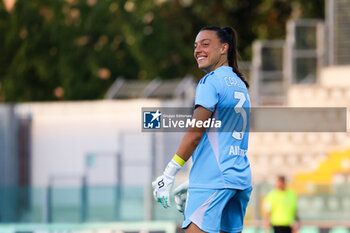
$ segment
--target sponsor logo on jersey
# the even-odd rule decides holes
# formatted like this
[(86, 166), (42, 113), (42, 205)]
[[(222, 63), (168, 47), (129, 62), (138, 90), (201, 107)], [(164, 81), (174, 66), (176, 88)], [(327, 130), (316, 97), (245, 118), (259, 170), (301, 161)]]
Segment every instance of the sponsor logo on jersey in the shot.
[(234, 146), (232, 145), (230, 146), (229, 155), (236, 155), (245, 156), (247, 151), (247, 150), (242, 149), (238, 146)]

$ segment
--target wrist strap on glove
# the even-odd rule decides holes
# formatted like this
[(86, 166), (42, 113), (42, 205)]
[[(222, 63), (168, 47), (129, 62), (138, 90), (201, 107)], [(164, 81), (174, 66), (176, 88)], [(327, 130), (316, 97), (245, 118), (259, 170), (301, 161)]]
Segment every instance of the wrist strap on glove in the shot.
[(176, 154), (175, 154), (173, 158), (173, 160), (179, 164), (181, 166), (182, 166), (187, 162), (181, 158), (181, 157)]

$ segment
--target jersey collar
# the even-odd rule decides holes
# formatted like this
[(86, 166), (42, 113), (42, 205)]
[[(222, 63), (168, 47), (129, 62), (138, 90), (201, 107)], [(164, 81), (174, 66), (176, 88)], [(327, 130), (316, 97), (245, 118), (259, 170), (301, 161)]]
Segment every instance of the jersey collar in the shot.
[(220, 71), (223, 70), (221, 71), (227, 70), (228, 71), (232, 71), (232, 67), (228, 66), (221, 66), (217, 68), (213, 71), (215, 72), (216, 71)]

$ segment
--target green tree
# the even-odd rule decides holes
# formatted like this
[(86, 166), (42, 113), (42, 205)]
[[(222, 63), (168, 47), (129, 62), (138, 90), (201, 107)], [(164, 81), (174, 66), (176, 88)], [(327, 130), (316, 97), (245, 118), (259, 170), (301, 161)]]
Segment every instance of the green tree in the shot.
[(196, 66), (193, 57), (193, 41), (199, 29), (207, 25), (232, 26), (237, 30), (239, 37), (239, 50), (243, 60), (251, 60), (251, 44), (256, 39), (283, 39), (285, 35), (285, 25), (287, 20), (293, 17), (310, 17), (323, 18), (324, 2), (316, 0), (306, 1), (296, 0), (220, 0), (214, 1), (208, 0), (74, 0), (18, 0), (12, 12), (7, 12), (0, 0), (0, 101), (29, 101), (101, 99), (116, 77), (123, 76), (128, 79), (152, 79), (156, 77), (170, 79), (190, 74), (200, 78), (203, 74)]

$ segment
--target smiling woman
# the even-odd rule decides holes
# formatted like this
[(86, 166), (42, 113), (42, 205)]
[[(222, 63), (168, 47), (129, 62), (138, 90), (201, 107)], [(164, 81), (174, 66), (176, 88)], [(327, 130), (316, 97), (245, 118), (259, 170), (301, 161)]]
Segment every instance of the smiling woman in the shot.
[[(243, 221), (252, 188), (250, 165), (246, 155), (248, 144), (250, 109), (250, 101), (247, 88), (248, 84), (238, 69), (237, 63), (236, 38), (235, 32), (232, 28), (206, 27), (199, 32), (194, 43), (194, 56), (200, 69), (208, 73), (202, 78), (196, 89), (195, 108), (192, 120), (198, 122), (220, 121), (221, 125), (217, 129), (214, 124), (207, 127), (203, 124), (196, 124), (190, 125), (180, 144), (176, 154), (167, 166), (162, 176), (158, 177), (153, 183), (155, 199), (162, 204), (165, 208), (169, 207), (169, 190), (174, 182), (175, 176), (187, 160), (192, 156), (193, 164), (190, 174), (185, 210), (183, 203), (178, 203), (181, 198), (175, 198), (177, 208), (184, 213), (184, 221), (182, 227), (186, 229), (186, 233), (217, 232), (241, 232), (243, 228)], [(183, 194), (184, 187), (188, 185), (182, 185), (180, 189), (176, 189), (176, 197)], [(231, 133), (226, 129), (232, 129)]]
[(228, 44), (222, 44), (218, 43), (217, 35), (215, 31), (204, 30), (200, 32), (197, 36), (194, 48), (194, 55), (197, 61), (199, 68), (204, 70), (208, 72), (215, 70), (216, 68), (224, 65), (228, 65), (227, 56), (227, 50)]
[(230, 27), (223, 28), (217, 27), (206, 27), (201, 29), (196, 38), (194, 46), (194, 55), (198, 63), (198, 68), (205, 70), (207, 72), (212, 71), (219, 67), (224, 65), (232, 67), (234, 72), (240, 77), (247, 87), (249, 87), (248, 83), (245, 80), (238, 68), (237, 57), (238, 54), (237, 49), (237, 38), (235, 30)]

